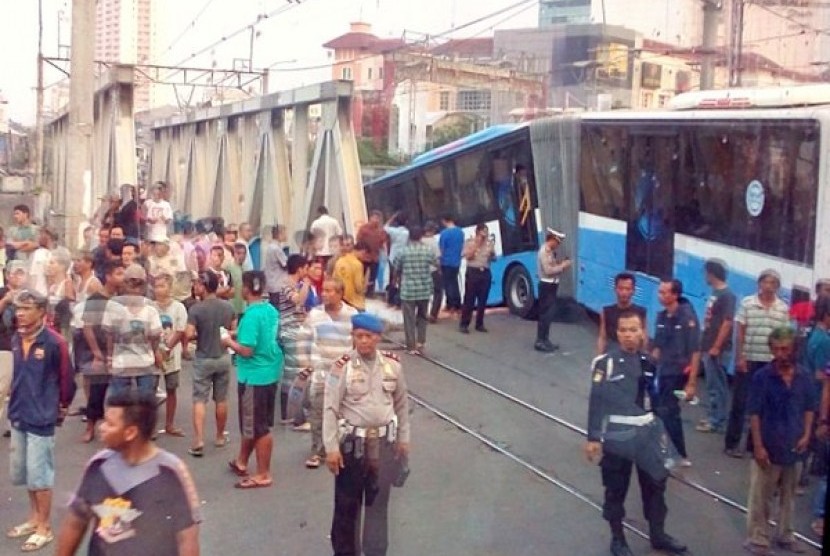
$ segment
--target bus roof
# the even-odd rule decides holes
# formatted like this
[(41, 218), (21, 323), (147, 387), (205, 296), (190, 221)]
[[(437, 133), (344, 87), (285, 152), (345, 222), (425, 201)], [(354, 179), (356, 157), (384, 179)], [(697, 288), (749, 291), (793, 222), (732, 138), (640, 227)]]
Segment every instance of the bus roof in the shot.
[(369, 182), (373, 183), (403, 174), (414, 168), (435, 162), (483, 144), (492, 140), (505, 136), (527, 124), (499, 124), (484, 129), (431, 150), (415, 157), (408, 165), (395, 170)]
[(712, 109), (774, 108), (808, 106), (830, 104), (830, 83), (781, 87), (774, 87), (694, 91), (678, 95), (669, 101), (669, 108), (675, 110)]

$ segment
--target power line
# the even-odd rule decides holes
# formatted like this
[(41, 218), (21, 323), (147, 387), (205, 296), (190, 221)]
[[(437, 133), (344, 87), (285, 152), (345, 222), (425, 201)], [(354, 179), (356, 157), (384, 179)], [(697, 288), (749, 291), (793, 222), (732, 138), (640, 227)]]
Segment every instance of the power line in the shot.
[(172, 41), (161, 54), (162, 57), (172, 50), (172, 49), (179, 41), (186, 34), (195, 27), (195, 25), (199, 19), (215, 0), (207, 0), (203, 5), (194, 18), (190, 22)]
[[(429, 38), (445, 37), (458, 31), (502, 14), (527, 4), (531, 6), (536, 5), (537, 0), (522, 0), (509, 6), (462, 24), (456, 27), (441, 32), (437, 34), (429, 35)], [(273, 70), (280, 72), (295, 72), (331, 68), (331, 63), (321, 64)], [(377, 54), (372, 53), (349, 60), (348, 63), (353, 63), (363, 61), (377, 56)], [(394, 53), (409, 48), (410, 44), (402, 44), (383, 53)], [(509, 19), (517, 15), (518, 13), (512, 14)]]
[(830, 30), (816, 28), (795, 19), (790, 16), (780, 13), (767, 6), (760, 4), (749, 3), (746, 5), (757, 7), (791, 23), (795, 24), (805, 30), (812, 31), (818, 34), (830, 35)]

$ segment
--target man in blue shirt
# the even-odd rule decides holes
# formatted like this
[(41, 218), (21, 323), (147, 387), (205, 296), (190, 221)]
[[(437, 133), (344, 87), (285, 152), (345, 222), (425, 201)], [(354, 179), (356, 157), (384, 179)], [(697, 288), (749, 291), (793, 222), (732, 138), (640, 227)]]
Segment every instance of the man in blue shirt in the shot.
[(808, 447), (815, 409), (815, 395), (811, 377), (795, 364), (794, 355), (795, 331), (788, 327), (778, 327), (771, 332), (768, 341), (774, 360), (757, 371), (750, 385), (747, 407), (752, 434), (754, 460), (751, 465), (746, 549), (755, 554), (768, 554), (771, 547), (768, 524), (772, 500), (778, 493), (779, 505), (776, 533), (773, 540), (778, 547), (794, 552), (803, 551), (794, 537), (792, 523), (796, 484), (798, 480), (797, 462)]
[(449, 312), (456, 312), (461, 310), (461, 298), (458, 279), (459, 270), (464, 242), (464, 235), (463, 230), (455, 225), (453, 216), (448, 214), (442, 218), (443, 229), (439, 235), (440, 263), (444, 291), (446, 298), (446, 307)]

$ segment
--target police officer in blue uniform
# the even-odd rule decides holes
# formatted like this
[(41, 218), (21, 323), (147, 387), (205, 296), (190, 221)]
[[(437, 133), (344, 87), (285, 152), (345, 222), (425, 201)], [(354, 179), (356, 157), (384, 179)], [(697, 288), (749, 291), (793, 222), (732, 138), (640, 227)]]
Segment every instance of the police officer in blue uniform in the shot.
[(665, 309), (658, 313), (652, 355), (657, 363), (657, 399), (655, 403), (655, 411), (661, 418), (681, 458), (681, 466), (687, 467), (691, 465), (687, 454), (681, 418), (680, 395), (687, 400), (693, 399), (696, 393), (696, 383), (700, 359), (700, 329), (694, 309), (682, 296), (683, 290), (682, 283), (674, 278), (661, 281), (658, 291), (659, 300)]
[(589, 403), (588, 440), (584, 448), (586, 458), (593, 463), (601, 457), (600, 465), (605, 493), (602, 516), (609, 522), (612, 535), (610, 550), (613, 556), (633, 556), (624, 536), (623, 520), (625, 516), (624, 502), (630, 483), (632, 468), (635, 463), (642, 495), (644, 516), (648, 522), (652, 548), (672, 554), (685, 554), (687, 549), (682, 543), (667, 534), (664, 529), (667, 508), (664, 499), (670, 461), (664, 430), (660, 422), (650, 410), (654, 392), (655, 365), (648, 355), (639, 351), (644, 337), (643, 323), (639, 315), (632, 310), (621, 310), (617, 323), (618, 345), (612, 345), (607, 353), (596, 357), (592, 364), (592, 385)]

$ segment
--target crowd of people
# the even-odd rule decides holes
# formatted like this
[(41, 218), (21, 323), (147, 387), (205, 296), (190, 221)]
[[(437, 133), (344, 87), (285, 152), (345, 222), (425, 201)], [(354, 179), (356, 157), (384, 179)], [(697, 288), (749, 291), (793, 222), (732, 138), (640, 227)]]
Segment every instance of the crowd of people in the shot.
[[(743, 547), (752, 554), (772, 554), (773, 549), (799, 553), (808, 550), (794, 536), (793, 517), (795, 496), (807, 494), (810, 474), (819, 475), (813, 490), (813, 532), (822, 537), (827, 483), (828, 433), (830, 401), (830, 280), (818, 280), (812, 301), (809, 296), (791, 306), (778, 296), (782, 279), (775, 269), (762, 270), (757, 279), (758, 292), (739, 301), (728, 285), (727, 264), (715, 259), (706, 261), (702, 270), (711, 289), (702, 323), (684, 295), (682, 282), (671, 278), (661, 281), (657, 294), (663, 310), (658, 313), (654, 337), (648, 338), (645, 308), (633, 302), (637, 278), (623, 271), (615, 279), (616, 303), (602, 308), (597, 346), (598, 357), (593, 361), (588, 442), (584, 449), (589, 460), (599, 460), (606, 493), (602, 512), (612, 530), (611, 555), (631, 556), (623, 532), (623, 506), (634, 464), (637, 468), (645, 518), (649, 524), (652, 547), (673, 554), (686, 554), (686, 545), (665, 533), (665, 486), (670, 468), (691, 466), (680, 415), (685, 402), (698, 403), (698, 376), (704, 375), (708, 401), (706, 416), (694, 427), (699, 433), (724, 435), (724, 456), (735, 458), (751, 456), (746, 539)], [(773, 515), (777, 517), (774, 531), (769, 524)]]
[[(496, 247), (487, 224), (479, 224), (468, 239), (450, 216), (421, 226), (407, 222), (406, 214), (372, 212), (353, 238), (322, 205), (304, 236), (300, 252), (289, 253), (286, 227), (274, 224), (262, 253), (250, 249), (255, 235), (250, 224), (228, 225), (216, 218), (176, 221), (167, 186), (159, 182), (146, 197), (132, 185), (105, 197), (97, 217), (84, 231), (84, 245), (72, 254), (50, 227), (34, 225), (28, 206), (17, 205), (0, 253), (6, 257), (0, 300), (0, 424), (7, 399), (13, 483), (28, 488), (31, 511), (26, 520), (6, 531), (9, 538), (24, 538), (23, 551), (40, 550), (54, 539), (49, 519), (54, 478), (54, 433), (75, 400), (86, 426), (80, 442), (102, 441), (106, 448), (89, 462), (59, 535), (58, 554), (74, 554), (87, 528), (93, 523), (92, 554), (115, 542), (154, 554), (197, 554), (200, 513), (194, 483), (182, 461), (152, 443), (157, 434), (189, 438), (188, 454), (196, 459), (229, 446), (228, 415), (235, 404), (241, 440), (236, 455), (226, 463), (240, 490), (271, 487), (272, 428), (278, 421), (311, 437), (305, 468), (326, 467), (336, 475), (332, 543), (335, 554), (387, 553), (386, 512), (391, 486), (405, 481), (410, 440), (405, 374), (396, 355), (377, 350), (385, 324), (369, 310), (384, 259), (389, 264), (386, 305), (401, 312), (407, 352), (418, 355), (426, 348), (428, 324), (443, 316), (457, 320), (460, 333), (487, 332), (484, 320)], [(587, 457), (596, 460), (603, 451), (604, 515), (612, 527), (612, 555), (631, 555), (623, 535), (623, 506), (633, 466), (637, 467), (654, 548), (682, 555), (687, 548), (664, 532), (666, 467), (647, 460), (648, 451), (626, 456), (613, 452), (614, 434), (633, 426), (671, 439), (665, 453), (680, 467), (691, 466), (681, 419), (683, 403), (697, 401), (698, 375), (704, 375), (708, 398), (707, 417), (694, 427), (701, 433), (724, 434), (724, 454), (737, 459), (752, 451), (747, 550), (766, 555), (774, 546), (798, 550), (792, 527), (793, 498), (807, 486), (807, 470), (826, 467), (826, 439), (830, 401), (830, 293), (830, 281), (819, 281), (814, 297), (790, 307), (778, 296), (782, 280), (774, 269), (758, 276), (758, 293), (739, 301), (729, 288), (726, 264), (710, 259), (702, 269), (712, 290), (701, 324), (677, 279), (661, 281), (654, 338), (647, 338), (646, 309), (633, 303), (636, 276), (623, 272), (615, 278), (616, 303), (602, 309), (593, 376)], [(537, 257), (540, 283), (536, 350), (549, 353), (559, 349), (549, 338), (560, 277), (572, 264), (555, 253), (566, 235), (548, 227)], [(191, 367), (192, 429), (186, 433), (176, 413), (184, 361)], [(152, 511), (152, 491), (163, 491), (172, 520)], [(826, 478), (816, 486), (816, 532), (820, 534)], [(774, 536), (767, 530), (771, 503), (777, 494), (780, 508)], [(207, 413), (212, 401), (214, 427), (206, 433)], [(235, 375), (237, 400), (228, 399)], [(747, 415), (751, 424), (742, 448)], [(155, 427), (163, 410), (163, 427)]]
[[(31, 510), (26, 520), (6, 531), (8, 538), (22, 538), (22, 551), (37, 551), (54, 540), (50, 519), (55, 467), (54, 432), (68, 414), (78, 414), (85, 423), (80, 443), (102, 442), (106, 449), (90, 460), (58, 536), (58, 554), (73, 554), (91, 523), (90, 554), (105, 553), (114, 542), (131, 551), (158, 554), (197, 554), (200, 515), (194, 483), (182, 461), (152, 443), (158, 434), (189, 438), (188, 454), (197, 459), (229, 445), (228, 415), (235, 404), (242, 441), (226, 467), (236, 476), (236, 489), (271, 487), (272, 428), (277, 421), (311, 435), (306, 468), (326, 466), (337, 476), (332, 541), (336, 554), (352, 554), (361, 544), (370, 554), (386, 554), (386, 506), (391, 486), (405, 469), (409, 443), (406, 384), (397, 356), (377, 350), (384, 324), (378, 317), (365, 312), (367, 292), (389, 238), (376, 214), (361, 228), (357, 242), (320, 206), (299, 253), (289, 253), (285, 226), (275, 225), (261, 257), (250, 249), (253, 232), (251, 225), (227, 226), (218, 218), (176, 222), (165, 184), (152, 187), (146, 200), (132, 185), (105, 197), (95, 221), (84, 232), (84, 245), (72, 254), (51, 228), (33, 223), (29, 206), (16, 205), (2, 252), (7, 256), (0, 299), (0, 421), (10, 442), (12, 483), (28, 488)], [(189, 360), (192, 407), (190, 431), (176, 414), (185, 360)], [(163, 505), (149, 494), (158, 488), (165, 492)], [(228, 399), (235, 378), (238, 399)], [(205, 421), (212, 405), (213, 427)]]

